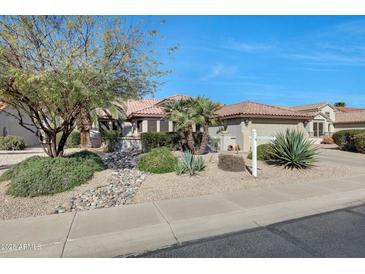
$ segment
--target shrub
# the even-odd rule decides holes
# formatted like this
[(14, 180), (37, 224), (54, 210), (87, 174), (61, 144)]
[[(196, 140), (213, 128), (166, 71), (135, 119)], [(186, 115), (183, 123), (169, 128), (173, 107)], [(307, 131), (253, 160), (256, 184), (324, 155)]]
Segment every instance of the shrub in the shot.
[(103, 131), (102, 139), (106, 146), (108, 152), (113, 152), (115, 149), (119, 141), (119, 132), (116, 130), (107, 130)]
[(357, 151), (361, 153), (365, 153), (365, 132), (363, 133), (361, 133), (354, 136), (354, 143)]
[(322, 140), (321, 143), (322, 144), (334, 144), (334, 142), (333, 138), (329, 135), (325, 135)]
[(100, 171), (105, 168), (103, 163), (99, 156), (93, 153), (84, 151), (86, 152), (79, 152), (65, 157), (49, 158), (51, 157), (34, 156), (27, 159), (14, 166), (3, 174), (0, 178), (0, 181), (10, 180), (10, 187), (6, 193), (15, 196), (26, 197), (30, 197), (53, 194), (65, 191), (73, 188), (86, 182), (93, 177), (94, 172)]
[(190, 151), (186, 151), (183, 155), (181, 160), (177, 163), (176, 168), (175, 170), (177, 175), (180, 175), (185, 173), (189, 173), (190, 177), (194, 175), (205, 168), (205, 165), (204, 160), (202, 156), (194, 156)]
[(314, 158), (317, 153), (317, 149), (314, 147), (313, 142), (306, 138), (303, 132), (288, 129), (285, 133), (279, 133), (276, 137), (272, 144), (272, 149), (271, 159), (275, 164), (284, 166), (286, 168), (296, 168), (298, 169), (311, 167), (314, 164), (315, 160)]
[(146, 132), (141, 134), (141, 140), (143, 151), (147, 152), (154, 148), (161, 147), (168, 147), (172, 148), (173, 144), (173, 137), (174, 139), (173, 133), (165, 132)]
[(23, 137), (9, 135), (5, 137), (0, 137), (0, 150), (13, 150), (11, 151), (18, 150), (24, 150), (25, 148), (25, 141)]
[[(80, 146), (80, 132), (77, 130), (73, 130), (66, 141), (65, 148), (76, 148)], [(62, 135), (62, 132), (61, 132), (57, 134), (56, 138), (56, 142), (59, 143), (60, 140)]]
[(244, 159), (241, 155), (235, 154), (220, 154), (218, 157), (218, 168), (223, 169), (221, 170), (236, 172), (245, 171), (246, 167)]
[(158, 148), (154, 148), (149, 152), (143, 155), (138, 162), (138, 169), (142, 171), (153, 173), (163, 173), (174, 172), (177, 161), (177, 158), (173, 154), (167, 147), (160, 147)]
[[(272, 144), (268, 143), (270, 144), (261, 144), (257, 146), (257, 159), (263, 161), (270, 160), (271, 155), (272, 151)], [(247, 158), (251, 160), (252, 160), (252, 151), (248, 154)]]
[(333, 138), (335, 143), (338, 145), (341, 150), (352, 151), (356, 151), (356, 147), (354, 143), (354, 136), (358, 134), (363, 133), (365, 132), (365, 130), (355, 129), (353, 130), (345, 130), (339, 131), (333, 134)]

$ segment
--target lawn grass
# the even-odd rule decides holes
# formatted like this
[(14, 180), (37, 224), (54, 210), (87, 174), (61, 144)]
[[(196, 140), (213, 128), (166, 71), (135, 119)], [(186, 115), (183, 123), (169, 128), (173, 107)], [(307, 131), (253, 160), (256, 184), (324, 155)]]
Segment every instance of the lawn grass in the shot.
[(44, 195), (51, 195), (57, 193), (66, 191), (85, 183), (93, 177), (94, 172), (103, 170), (105, 167), (100, 157), (94, 153), (86, 151), (78, 152), (65, 157), (49, 158), (51, 157), (33, 156), (23, 161), (14, 166), (0, 176), (0, 181), (6, 181), (10, 180), (10, 185), (8, 189), (7, 194), (20, 197), (32, 197)]

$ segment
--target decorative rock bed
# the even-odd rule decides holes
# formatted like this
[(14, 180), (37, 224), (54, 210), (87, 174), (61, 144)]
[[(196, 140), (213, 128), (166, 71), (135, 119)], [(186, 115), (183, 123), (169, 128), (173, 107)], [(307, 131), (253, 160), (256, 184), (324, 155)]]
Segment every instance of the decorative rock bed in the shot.
[(88, 210), (92, 209), (113, 207), (123, 205), (129, 203), (146, 177), (146, 174), (136, 169), (136, 165), (139, 154), (140, 156), (140, 151), (132, 149), (131, 150), (115, 152), (107, 154), (103, 159), (104, 163), (110, 168), (113, 169), (112, 177), (108, 184), (76, 195), (67, 202), (61, 205), (55, 209), (55, 213), (61, 213), (79, 210)]

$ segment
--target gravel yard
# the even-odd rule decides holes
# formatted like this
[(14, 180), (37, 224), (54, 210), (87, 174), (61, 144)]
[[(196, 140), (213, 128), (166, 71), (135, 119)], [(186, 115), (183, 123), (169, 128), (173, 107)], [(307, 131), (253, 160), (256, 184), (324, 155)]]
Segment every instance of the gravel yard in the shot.
[[(129, 203), (142, 183), (146, 175), (135, 168), (136, 162), (137, 152), (127, 153), (123, 153), (101, 154), (104, 162), (109, 168), (103, 171), (95, 173), (93, 178), (88, 182), (71, 190), (53, 195), (33, 197), (34, 198), (14, 197), (6, 194), (9, 182), (0, 182), (0, 219), (10, 219), (59, 213), (68, 212), (76, 210), (87, 210), (99, 208), (118, 206)], [(31, 156), (45, 154), (40, 150), (33, 150), (25, 154), (17, 152), (8, 152), (12, 160), (12, 164), (19, 162)], [(78, 149), (67, 150), (67, 154), (77, 151)]]
[[(303, 183), (309, 181), (350, 176), (358, 174), (363, 174), (364, 170), (351, 167), (343, 167), (336, 165), (317, 163), (317, 166), (307, 170), (288, 170), (280, 167), (269, 165), (264, 162), (258, 161), (258, 177), (254, 179), (248, 171), (244, 172), (233, 172), (223, 171), (217, 168), (217, 153), (205, 156), (207, 165), (206, 169), (195, 176), (191, 177), (187, 175), (179, 176), (173, 173), (163, 174), (152, 174), (148, 176), (135, 196), (132, 202), (138, 203), (168, 199), (196, 196), (214, 193), (228, 192), (246, 188), (259, 187), (275, 184)], [(248, 166), (252, 165), (250, 161), (246, 159)]]
[(55, 208), (69, 201), (73, 196), (106, 184), (112, 175), (112, 170), (108, 169), (103, 171), (95, 173), (93, 179), (87, 183), (68, 191), (49, 196), (42, 196), (30, 198), (20, 197), (13, 197), (5, 194), (8, 182), (0, 182), (0, 219), (10, 219), (33, 216), (51, 214), (55, 212)]
[[(364, 169), (324, 161), (320, 161), (315, 168), (307, 170), (288, 170), (267, 164), (259, 161), (258, 165), (259, 169), (257, 178), (252, 177), (249, 170), (242, 172), (231, 172), (219, 170), (217, 166), (218, 154), (214, 153), (204, 156), (207, 167), (196, 176), (190, 177), (188, 175), (178, 176), (174, 173), (160, 174), (146, 174), (137, 170), (135, 166), (139, 153), (135, 151), (107, 154), (102, 156), (105, 163), (109, 168), (103, 171), (95, 173), (93, 179), (86, 183), (69, 191), (53, 195), (28, 198), (13, 197), (5, 194), (8, 182), (0, 182), (0, 220), (67, 212), (78, 210), (86, 210), (117, 206), (132, 203), (137, 203), (203, 195), (208, 194), (226, 192), (255, 187), (263, 187), (274, 184), (281, 184), (304, 183), (308, 181), (351, 176), (358, 174), (364, 174)], [(35, 155), (44, 155), (41, 149), (34, 149), (21, 152), (2, 153), (1, 157), (6, 154), (9, 158), (0, 157), (2, 166), (15, 164), (28, 157)], [(250, 161), (246, 160), (248, 166), (252, 165)], [(76, 150), (66, 152), (70, 153)]]

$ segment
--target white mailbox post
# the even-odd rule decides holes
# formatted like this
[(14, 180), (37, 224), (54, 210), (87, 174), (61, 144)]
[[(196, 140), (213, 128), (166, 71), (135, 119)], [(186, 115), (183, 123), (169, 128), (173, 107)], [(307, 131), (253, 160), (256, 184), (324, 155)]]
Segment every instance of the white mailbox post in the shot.
[(253, 128), (252, 133), (251, 139), (252, 143), (252, 175), (255, 177), (257, 177), (257, 140), (275, 140), (275, 137), (267, 136), (261, 136), (257, 137), (257, 133), (255, 128), (254, 130)]

